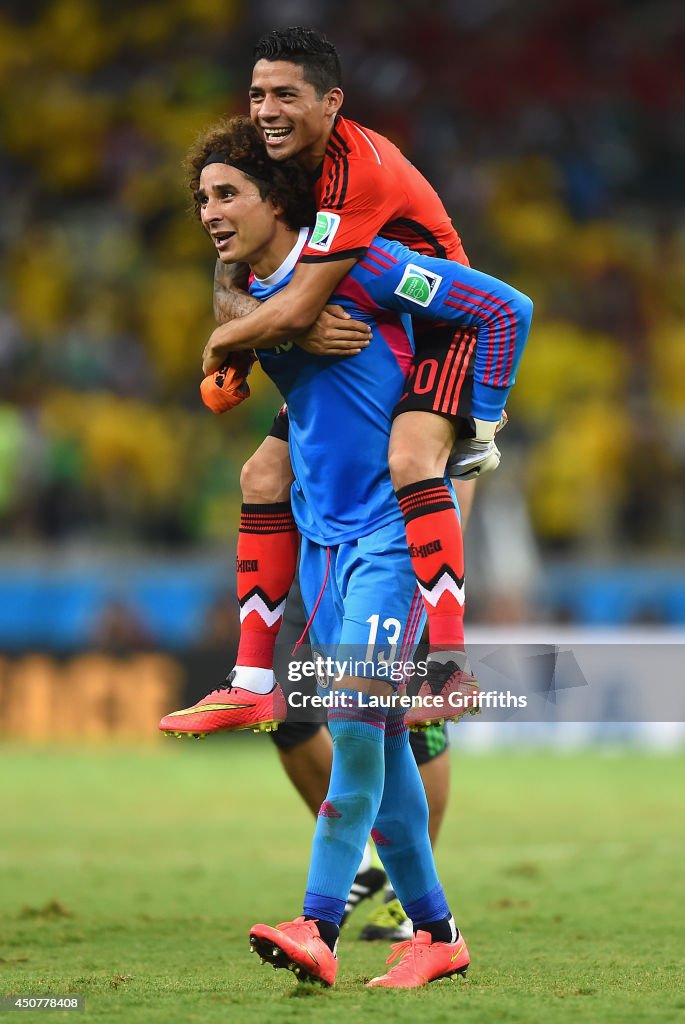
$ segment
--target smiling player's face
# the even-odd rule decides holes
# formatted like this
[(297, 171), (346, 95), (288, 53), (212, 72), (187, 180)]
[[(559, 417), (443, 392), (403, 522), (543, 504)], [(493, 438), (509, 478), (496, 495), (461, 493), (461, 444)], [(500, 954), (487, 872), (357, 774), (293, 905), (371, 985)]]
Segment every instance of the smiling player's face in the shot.
[(277, 231), (277, 211), (270, 200), (261, 198), (257, 185), (238, 169), (223, 163), (212, 163), (202, 169), (197, 197), (200, 205), (200, 216), (202, 224), (214, 242), (218, 257), (222, 263), (245, 262), (254, 267), (273, 241)]
[(323, 158), (335, 115), (342, 103), (343, 96), (340, 89), (332, 89), (319, 98), (315, 87), (305, 80), (302, 67), (285, 61), (260, 60), (255, 64), (250, 92), (250, 115), (264, 142), (269, 156), (278, 161), (294, 157), (305, 167), (314, 169)]

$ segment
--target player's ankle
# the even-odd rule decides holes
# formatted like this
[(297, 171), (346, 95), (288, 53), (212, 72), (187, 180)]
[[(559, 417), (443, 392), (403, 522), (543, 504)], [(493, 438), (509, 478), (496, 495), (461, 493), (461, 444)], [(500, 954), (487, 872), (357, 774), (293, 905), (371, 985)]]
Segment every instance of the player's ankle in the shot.
[(273, 669), (269, 669), (251, 666), (235, 665), (235, 674), (232, 680), (232, 685), (236, 687), (240, 687), (254, 693), (261, 694), (265, 694), (271, 692), (275, 685), (275, 679)]
[(428, 932), (431, 936), (433, 942), (455, 943), (458, 939), (460, 934), (452, 916), (437, 921), (427, 922), (413, 922), (414, 935), (419, 931)]
[(334, 954), (335, 953), (340, 931), (340, 929), (338, 925), (323, 919), (316, 919), (305, 915), (307, 920), (316, 920), (318, 930), (321, 938)]

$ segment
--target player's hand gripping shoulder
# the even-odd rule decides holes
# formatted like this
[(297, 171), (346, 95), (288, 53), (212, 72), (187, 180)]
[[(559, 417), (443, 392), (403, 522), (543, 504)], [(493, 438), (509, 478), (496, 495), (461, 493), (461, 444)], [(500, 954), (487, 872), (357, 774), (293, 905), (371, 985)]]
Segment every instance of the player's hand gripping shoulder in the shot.
[(447, 472), (452, 480), (470, 480), (497, 469), (500, 463), (501, 455), (495, 441), (495, 434), (506, 425), (507, 415), (504, 411), (499, 421), (487, 421), (471, 417), (467, 422), (466, 433), (472, 434), (456, 441), (448, 461)]
[(368, 346), (370, 339), (370, 328), (362, 322), (353, 320), (339, 305), (327, 305), (310, 329), (304, 335), (297, 339), (297, 344), (308, 353), (321, 356), (357, 355), (364, 348)]

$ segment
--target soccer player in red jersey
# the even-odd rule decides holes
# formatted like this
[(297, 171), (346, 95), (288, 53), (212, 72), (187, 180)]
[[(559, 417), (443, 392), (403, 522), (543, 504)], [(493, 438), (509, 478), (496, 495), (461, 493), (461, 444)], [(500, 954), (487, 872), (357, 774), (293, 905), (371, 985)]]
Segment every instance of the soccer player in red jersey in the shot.
[[(314, 31), (298, 28), (272, 32), (257, 43), (250, 97), (251, 115), (273, 160), (294, 159), (312, 175), (318, 211), (315, 229), (289, 286), (261, 305), (230, 285), (224, 269), (217, 271), (215, 311), (224, 322), (212, 335), (205, 351), (204, 372), (210, 373), (238, 350), (269, 347), (305, 334), (320, 314), (339, 281), (358, 260), (370, 269), (383, 267), (370, 244), (376, 234), (396, 239), (422, 252), (468, 263), (460, 239), (434, 189), (388, 139), (341, 116), (340, 65), (334, 46)], [(464, 574), (462, 529), (444, 477), (450, 453), (457, 453), (457, 471), (473, 476), (497, 465), (500, 459), (493, 438), (500, 418), (488, 418), (488, 408), (472, 408), (470, 367), (475, 345), (475, 333), (431, 324), (416, 326), (416, 355), (404, 394), (396, 409), (388, 454), (392, 479), (405, 521), (408, 546), (428, 616), (430, 653), (429, 690), (446, 696), (470, 676), (463, 644)], [(266, 693), (273, 686), (272, 659), (284, 601), (295, 572), (297, 537), (288, 502), (292, 477), (285, 444), (287, 420), (247, 463), (241, 478), (244, 500), (238, 544), (238, 594), (242, 609), (242, 632), (233, 684)], [(330, 341), (304, 339), (298, 343), (323, 357), (357, 352), (367, 343), (362, 324), (328, 319)], [(495, 395), (506, 366), (507, 354), (493, 349), (488, 381)], [(417, 309), (431, 297), (416, 293)], [(249, 576), (241, 573), (241, 565), (251, 567)]]

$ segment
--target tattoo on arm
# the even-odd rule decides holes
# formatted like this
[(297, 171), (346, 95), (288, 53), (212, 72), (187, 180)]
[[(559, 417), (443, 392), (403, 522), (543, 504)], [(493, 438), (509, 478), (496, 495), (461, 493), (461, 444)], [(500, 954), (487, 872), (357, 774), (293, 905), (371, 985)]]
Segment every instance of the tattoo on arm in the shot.
[(248, 280), (249, 270), (246, 264), (225, 265), (218, 259), (215, 266), (214, 285), (214, 299), (213, 304), (215, 320), (221, 325), (239, 317), (246, 316), (261, 305), (260, 301), (253, 298), (246, 292)]

